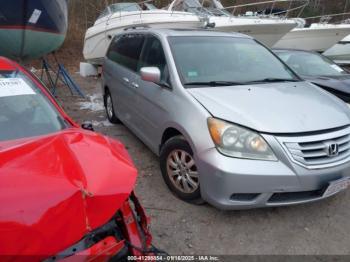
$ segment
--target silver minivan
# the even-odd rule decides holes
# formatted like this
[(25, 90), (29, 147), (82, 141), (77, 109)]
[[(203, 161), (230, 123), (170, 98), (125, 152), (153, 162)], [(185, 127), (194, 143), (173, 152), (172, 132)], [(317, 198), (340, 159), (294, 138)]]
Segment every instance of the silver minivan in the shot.
[(350, 183), (350, 110), (342, 101), (318, 87), (303, 81), (268, 49), (250, 37), (244, 35), (216, 32), (208, 30), (183, 30), (142, 28), (127, 30), (115, 36), (112, 40), (103, 65), (103, 92), (107, 116), (112, 123), (122, 122), (156, 154), (160, 157), (160, 166), (164, 180), (171, 191), (182, 200), (197, 204), (207, 202), (221, 209), (238, 209), (287, 205), (316, 201), (336, 194), (346, 189)]

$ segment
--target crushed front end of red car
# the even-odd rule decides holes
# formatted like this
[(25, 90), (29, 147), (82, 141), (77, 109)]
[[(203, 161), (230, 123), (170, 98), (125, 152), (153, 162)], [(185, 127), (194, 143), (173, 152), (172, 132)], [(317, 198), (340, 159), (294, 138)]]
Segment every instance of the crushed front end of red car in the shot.
[(133, 192), (137, 176), (137, 171), (127, 151), (122, 143), (94, 132), (82, 129), (67, 116), (44, 87), (29, 74), (25, 69), (6, 59), (0, 57), (0, 238), (0, 261), (26, 261), (59, 260), (90, 261), (125, 260), (127, 255), (144, 256), (157, 252), (151, 244), (152, 238), (149, 229), (149, 220), (142, 206)]
[(119, 142), (95, 133), (77, 128), (69, 128), (58, 133), (33, 138), (7, 141), (0, 142), (0, 222), (0, 254), (3, 259), (14, 260), (61, 260), (106, 261), (113, 258), (117, 261), (129, 255), (142, 256), (151, 255), (157, 252), (152, 246), (152, 239), (149, 229), (149, 219), (133, 191), (137, 176), (137, 172), (124, 146)]
[(135, 195), (133, 191), (129, 198), (108, 223), (91, 232), (78, 242), (65, 250), (51, 257), (46, 259), (46, 261), (55, 261), (60, 260), (68, 262), (71, 261), (126, 261), (128, 256), (153, 256), (160, 252), (152, 246), (152, 237), (149, 230), (149, 219), (146, 215), (144, 209)]

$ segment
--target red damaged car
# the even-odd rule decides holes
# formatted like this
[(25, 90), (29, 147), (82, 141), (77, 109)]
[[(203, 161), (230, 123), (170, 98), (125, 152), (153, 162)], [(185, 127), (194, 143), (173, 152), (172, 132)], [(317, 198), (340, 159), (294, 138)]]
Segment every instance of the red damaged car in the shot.
[(48, 260), (62, 259), (72, 261), (80, 260), (99, 261), (125, 259), (129, 255), (144, 255), (155, 254), (151, 243), (152, 238), (148, 228), (148, 219), (133, 190), (137, 176), (137, 172), (125, 148), (120, 142), (81, 128), (67, 116), (40, 82), (27, 71), (17, 64), (4, 58), (0, 58), (0, 253), (1, 259)]

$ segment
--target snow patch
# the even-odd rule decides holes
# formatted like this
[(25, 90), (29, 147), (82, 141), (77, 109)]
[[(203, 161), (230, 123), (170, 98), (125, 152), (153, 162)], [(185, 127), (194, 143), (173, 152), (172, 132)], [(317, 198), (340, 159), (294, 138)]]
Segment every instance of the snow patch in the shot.
[(102, 96), (97, 94), (92, 94), (94, 95), (89, 95), (87, 96), (89, 100), (90, 101), (79, 102), (80, 109), (85, 110), (89, 110), (97, 112), (98, 111), (103, 111), (104, 109), (103, 101)]
[(108, 121), (109, 120), (99, 121), (93, 120), (92, 122), (93, 126), (102, 127), (109, 127), (114, 125)]

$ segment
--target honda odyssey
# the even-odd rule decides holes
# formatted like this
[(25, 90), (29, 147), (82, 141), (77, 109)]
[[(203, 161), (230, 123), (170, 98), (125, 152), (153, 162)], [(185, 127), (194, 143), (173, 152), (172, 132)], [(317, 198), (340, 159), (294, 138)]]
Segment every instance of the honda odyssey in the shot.
[(122, 122), (156, 154), (160, 157), (160, 167), (165, 182), (171, 191), (181, 199), (193, 203), (207, 202), (221, 209), (239, 209), (287, 205), (310, 202), (326, 198), (346, 189), (350, 183), (350, 110), (341, 100), (313, 84), (303, 81), (285, 64), (268, 49), (250, 37), (244, 35), (203, 30), (133, 28), (116, 35), (113, 39), (105, 58), (103, 69), (103, 92), (107, 116), (112, 123)]

